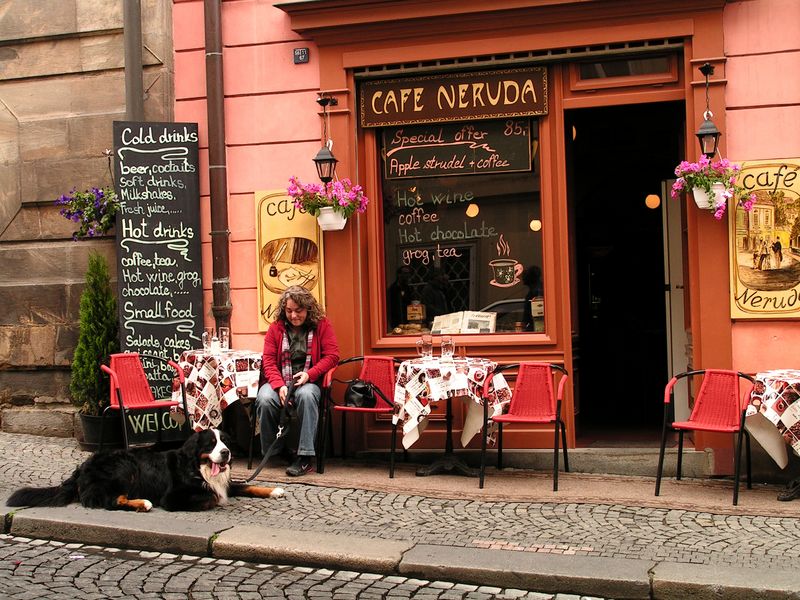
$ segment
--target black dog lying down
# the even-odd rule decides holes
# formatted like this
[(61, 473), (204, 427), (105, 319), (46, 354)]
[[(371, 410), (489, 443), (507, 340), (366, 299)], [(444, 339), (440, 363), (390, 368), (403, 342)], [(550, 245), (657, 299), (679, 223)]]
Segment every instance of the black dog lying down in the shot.
[(209, 429), (194, 434), (178, 449), (159, 453), (146, 449), (118, 450), (94, 454), (75, 470), (72, 475), (59, 486), (43, 488), (26, 487), (15, 491), (7, 501), (7, 506), (63, 506), (78, 500), (84, 507), (143, 511), (148, 511), (154, 506), (160, 506), (168, 511), (194, 511), (207, 510), (226, 503), (229, 496), (280, 497), (285, 493), (281, 488), (261, 487), (231, 482), (231, 452), (223, 442), (217, 429)]

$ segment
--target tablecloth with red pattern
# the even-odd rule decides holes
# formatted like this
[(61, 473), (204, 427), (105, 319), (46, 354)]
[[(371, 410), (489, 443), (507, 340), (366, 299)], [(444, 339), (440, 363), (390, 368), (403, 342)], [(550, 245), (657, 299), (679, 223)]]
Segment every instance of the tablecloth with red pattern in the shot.
[[(258, 352), (235, 350), (208, 352), (201, 350), (184, 351), (177, 362), (184, 372), (187, 398), (187, 408), (191, 416), (194, 430), (199, 431), (213, 427), (219, 427), (222, 421), (222, 411), (230, 405), (242, 398), (256, 398), (261, 368), (262, 355)], [(172, 399), (181, 401), (179, 381), (176, 377), (173, 381)]]

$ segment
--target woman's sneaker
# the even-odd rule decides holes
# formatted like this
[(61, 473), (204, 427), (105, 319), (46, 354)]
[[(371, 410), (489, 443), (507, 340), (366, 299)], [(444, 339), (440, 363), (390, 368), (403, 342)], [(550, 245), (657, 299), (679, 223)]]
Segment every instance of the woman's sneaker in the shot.
[(286, 474), (295, 477), (303, 475), (314, 470), (313, 463), (313, 456), (298, 456), (294, 463), (286, 469)]

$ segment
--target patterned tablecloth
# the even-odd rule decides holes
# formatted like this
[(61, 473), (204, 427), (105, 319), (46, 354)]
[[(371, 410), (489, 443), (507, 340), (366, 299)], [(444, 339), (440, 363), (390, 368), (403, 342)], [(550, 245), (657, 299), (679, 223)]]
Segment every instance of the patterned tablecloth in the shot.
[[(177, 362), (183, 370), (186, 380), (187, 407), (192, 417), (194, 430), (199, 431), (212, 427), (219, 427), (222, 421), (222, 411), (227, 407), (241, 398), (255, 398), (258, 390), (262, 355), (256, 352), (231, 350), (209, 353), (202, 350), (184, 351)], [(180, 400), (180, 386), (176, 377), (173, 382), (173, 400)]]
[[(431, 409), (430, 403), (451, 398), (461, 398), (469, 401), (461, 437), (461, 446), (465, 446), (483, 427), (482, 391), (484, 379), (493, 372), (497, 364), (487, 359), (475, 358), (462, 358), (444, 359), (433, 357), (425, 359), (421, 358), (405, 361), (399, 367), (394, 396), (394, 401), (398, 408), (394, 417), (403, 424), (403, 447), (408, 448), (414, 444), (426, 427)], [(511, 398), (511, 390), (501, 374), (494, 378), (493, 388), (486, 399), (490, 404), (490, 415), (501, 414), (506, 411)]]
[(746, 428), (782, 469), (788, 465), (787, 444), (800, 457), (800, 370), (773, 370), (759, 373), (755, 377), (756, 381), (750, 399), (746, 415)]

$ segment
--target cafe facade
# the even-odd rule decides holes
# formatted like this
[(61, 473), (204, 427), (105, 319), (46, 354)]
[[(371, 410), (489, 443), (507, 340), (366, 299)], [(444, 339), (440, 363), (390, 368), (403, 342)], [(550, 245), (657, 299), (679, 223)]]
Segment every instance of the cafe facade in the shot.
[[(546, 1), (516, 0), (437, 2), (308, 0), (271, 3), (243, 0), (221, 3), (230, 283), (230, 321), (234, 346), (259, 350), (270, 319), (271, 297), (282, 289), (269, 278), (307, 273), (302, 281), (321, 299), (336, 329), (343, 357), (374, 353), (409, 358), (422, 331), (452, 333), (459, 353), (505, 362), (532, 360), (560, 363), (571, 373), (564, 410), (569, 447), (653, 444), (660, 438), (664, 387), (671, 374), (692, 368), (732, 368), (746, 372), (791, 367), (800, 338), (800, 302), (793, 273), (800, 260), (798, 181), (800, 102), (797, 85), (778, 74), (796, 61), (800, 10), (792, 1)], [(753, 214), (730, 209), (721, 219), (695, 205), (690, 194), (670, 195), (676, 164), (701, 155), (695, 134), (706, 114), (722, 133), (718, 155), (751, 166), (751, 189), (760, 193)], [(201, 165), (209, 159), (202, 0), (173, 1), (175, 121), (199, 123)], [(370, 201), (365, 213), (352, 216), (341, 231), (320, 231), (312, 217), (295, 212), (284, 195), (290, 177), (318, 183), (313, 159), (323, 144), (337, 157), (336, 177), (362, 185)], [(754, 282), (744, 261), (755, 245), (775, 237), (782, 239), (786, 263), (782, 290)], [(204, 310), (208, 323), (214, 319), (210, 188), (207, 167), (200, 175)], [(351, 450), (381, 450), (389, 447), (389, 419), (370, 417), (351, 430)], [(552, 428), (507, 431), (506, 448), (551, 448)], [(715, 449), (715, 471), (730, 473), (729, 439), (700, 434), (694, 447)], [(417, 448), (443, 448), (444, 415), (435, 413)], [(689, 413), (690, 398), (678, 398), (677, 414)], [(699, 69), (708, 63), (714, 70), (707, 78)]]

